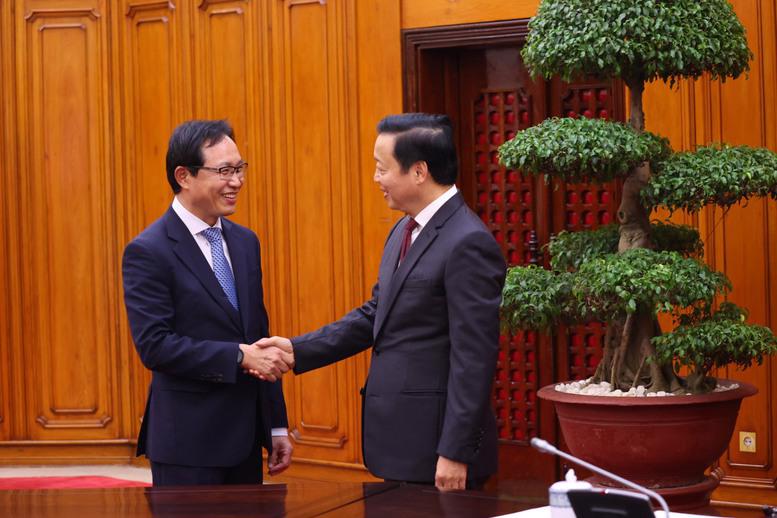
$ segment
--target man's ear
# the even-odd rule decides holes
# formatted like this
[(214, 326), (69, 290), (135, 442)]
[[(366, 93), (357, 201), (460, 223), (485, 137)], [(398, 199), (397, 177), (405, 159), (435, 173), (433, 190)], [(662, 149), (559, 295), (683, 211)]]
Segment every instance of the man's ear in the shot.
[(188, 189), (188, 183), (191, 177), (191, 172), (186, 168), (182, 166), (177, 166), (174, 172), (174, 177), (181, 188), (182, 189)]
[(416, 183), (420, 185), (426, 181), (430, 176), (427, 162), (423, 161), (418, 161), (412, 165), (410, 169)]

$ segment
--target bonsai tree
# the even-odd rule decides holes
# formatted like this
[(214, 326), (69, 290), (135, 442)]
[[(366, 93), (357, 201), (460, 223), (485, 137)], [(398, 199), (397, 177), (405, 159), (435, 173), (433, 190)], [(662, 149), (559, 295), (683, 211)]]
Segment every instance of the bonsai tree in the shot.
[[(756, 195), (777, 198), (777, 154), (764, 149), (710, 145), (689, 152), (673, 153), (666, 139), (645, 131), (642, 97), (646, 82), (660, 79), (674, 85), (680, 78), (697, 78), (706, 73), (714, 79), (737, 78), (749, 69), (750, 53), (743, 28), (728, 0), (543, 0), (533, 21), (522, 56), (531, 73), (549, 78), (555, 74), (568, 81), (583, 76), (623, 79), (630, 92), (630, 123), (580, 118), (552, 118), (521, 132), (500, 147), (500, 161), (505, 167), (570, 182), (606, 182), (622, 178), (622, 200), (616, 216), (619, 223), (591, 231), (558, 234), (549, 242), (550, 270), (535, 266), (510, 268), (503, 294), (503, 322), (510, 329), (548, 329), (558, 323), (573, 324), (596, 320), (607, 322), (602, 359), (592, 381), (611, 383), (613, 390), (645, 386), (648, 392), (703, 393), (715, 388), (711, 370), (732, 363), (744, 368), (777, 350), (777, 340), (770, 329), (745, 323), (746, 311), (724, 301), (732, 286), (725, 276), (709, 269), (702, 260), (703, 245), (695, 228), (651, 221), (649, 213), (658, 207), (695, 212), (712, 203), (725, 209)], [(677, 328), (663, 335), (656, 319), (660, 311), (672, 314)], [(688, 370), (685, 379), (677, 374), (684, 365)]]

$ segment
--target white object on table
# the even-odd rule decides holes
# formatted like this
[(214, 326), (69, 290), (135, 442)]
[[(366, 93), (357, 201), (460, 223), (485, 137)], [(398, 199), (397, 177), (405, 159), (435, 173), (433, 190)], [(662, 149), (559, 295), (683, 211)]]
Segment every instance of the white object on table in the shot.
[(575, 518), (575, 514), (569, 501), (567, 493), (572, 490), (591, 490), (592, 486), (589, 482), (577, 480), (573, 469), (569, 469), (566, 474), (564, 481), (559, 481), (551, 485), (549, 489), (549, 502), (551, 510), (551, 518)]
[[(549, 505), (544, 507), (536, 508), (523, 511), (499, 516), (493, 518), (551, 518), (551, 509)], [(671, 518), (716, 518), (709, 515), (702, 515), (672, 512), (671, 514)], [(655, 512), (656, 518), (665, 518), (665, 513), (661, 510)]]

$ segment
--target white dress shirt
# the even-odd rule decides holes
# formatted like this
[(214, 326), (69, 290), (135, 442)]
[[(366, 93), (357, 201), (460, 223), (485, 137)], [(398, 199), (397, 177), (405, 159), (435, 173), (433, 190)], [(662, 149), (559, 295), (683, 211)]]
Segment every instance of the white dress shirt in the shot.
[[(173, 201), (172, 208), (182, 221), (192, 235), (212, 269), (213, 267), (211, 247), (210, 243), (207, 239), (201, 232), (211, 227), (184, 207), (176, 195)], [(222, 233), (222, 244), (225, 256), (232, 270), (232, 264), (228, 248)], [(220, 217), (213, 227), (218, 228), (223, 231)]]
[(414, 242), (421, 231), (432, 218), (437, 211), (458, 192), (456, 186), (452, 185), (451, 187), (418, 213), (414, 219), (418, 226), (413, 231), (411, 235), (411, 243)]

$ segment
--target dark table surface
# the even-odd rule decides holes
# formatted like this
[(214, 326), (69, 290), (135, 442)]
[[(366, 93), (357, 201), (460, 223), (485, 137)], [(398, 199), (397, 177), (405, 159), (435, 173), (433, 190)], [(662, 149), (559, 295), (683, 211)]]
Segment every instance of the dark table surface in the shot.
[(304, 481), (259, 486), (234, 486), (171, 488), (141, 488), (54, 490), (16, 490), (0, 491), (0, 518), (95, 518), (99, 517), (144, 518), (277, 517), (284, 516), (299, 518), (319, 516), (345, 518), (367, 517), (371, 518), (394, 517), (489, 517), (518, 511), (543, 504), (491, 493), (469, 491), (443, 494), (429, 486), (402, 485), (394, 483), (363, 483)]

